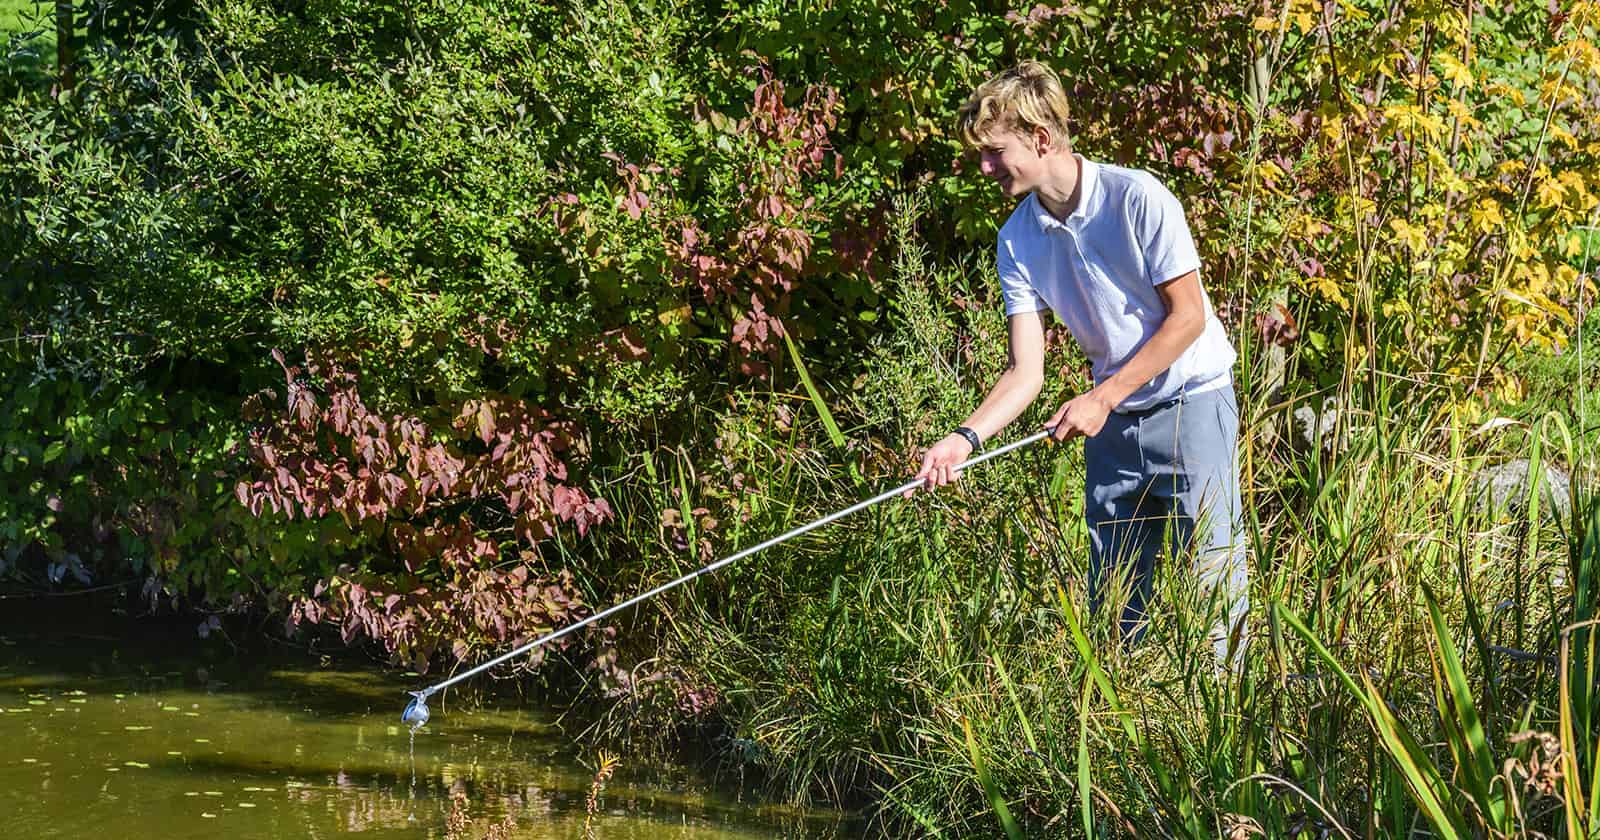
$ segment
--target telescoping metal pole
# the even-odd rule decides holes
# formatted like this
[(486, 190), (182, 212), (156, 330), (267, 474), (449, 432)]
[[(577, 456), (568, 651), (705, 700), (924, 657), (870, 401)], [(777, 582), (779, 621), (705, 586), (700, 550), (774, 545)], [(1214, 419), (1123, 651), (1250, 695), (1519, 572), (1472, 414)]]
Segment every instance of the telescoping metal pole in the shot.
[[(810, 522), (684, 575), (544, 636), (424, 689), (410, 692), (413, 699), (402, 714), (402, 720), (416, 729), (426, 723), (429, 717), (426, 700), (431, 695), (449, 686), (462, 681), (650, 598), (754, 554), (868, 508), (920, 486), (922, 481), (913, 479), (897, 487)], [(1050, 436), (1049, 430), (1044, 430), (971, 458), (958, 466), (957, 470), (964, 470), (1011, 452), (1031, 445)]]

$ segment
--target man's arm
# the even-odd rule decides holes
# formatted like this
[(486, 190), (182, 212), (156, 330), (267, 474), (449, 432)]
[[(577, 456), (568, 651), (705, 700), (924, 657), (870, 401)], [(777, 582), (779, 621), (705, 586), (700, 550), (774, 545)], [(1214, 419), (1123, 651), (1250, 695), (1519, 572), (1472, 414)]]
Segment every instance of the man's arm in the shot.
[(1157, 331), (1119, 371), (1089, 391), (1067, 402), (1046, 422), (1046, 426), (1054, 429), (1054, 436), (1058, 441), (1077, 436), (1091, 437), (1099, 432), (1110, 412), (1131, 394), (1169, 368), (1204, 331), (1206, 318), (1203, 294), (1197, 272), (1191, 271), (1158, 286), (1157, 290), (1166, 306), (1167, 313)]
[(1042, 311), (1013, 315), (1008, 318), (1008, 365), (985, 399), (962, 425), (972, 429), (983, 439), (991, 438), (1014, 420), (1036, 399), (1042, 388), (1044, 371), (1044, 328)]
[[(1044, 337), (1043, 312), (1014, 314), (1008, 318), (1008, 365), (980, 406), (962, 423), (983, 439), (991, 438), (1022, 413), (1037, 397), (1043, 385)], [(971, 456), (973, 448), (963, 436), (952, 433), (929, 449), (916, 476), (929, 490), (953, 482), (958, 475), (954, 468)]]

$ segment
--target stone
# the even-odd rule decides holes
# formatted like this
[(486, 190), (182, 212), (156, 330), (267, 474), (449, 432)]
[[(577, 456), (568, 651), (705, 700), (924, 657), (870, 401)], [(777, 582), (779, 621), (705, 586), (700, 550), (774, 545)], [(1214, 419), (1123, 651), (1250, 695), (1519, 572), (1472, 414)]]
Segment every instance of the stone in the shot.
[[(1523, 510), (1528, 497), (1532, 474), (1530, 460), (1524, 458), (1511, 460), (1476, 471), (1471, 480), (1471, 492), (1478, 509), (1494, 515), (1515, 516)], [(1563, 469), (1550, 464), (1544, 464), (1541, 485), (1541, 514), (1568, 517), (1571, 510), (1571, 478)]]

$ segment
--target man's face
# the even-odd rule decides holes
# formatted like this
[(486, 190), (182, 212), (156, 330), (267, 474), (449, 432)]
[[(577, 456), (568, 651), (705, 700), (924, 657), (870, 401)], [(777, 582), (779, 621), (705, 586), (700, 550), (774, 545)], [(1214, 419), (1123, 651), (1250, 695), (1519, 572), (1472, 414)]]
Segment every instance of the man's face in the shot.
[(978, 146), (981, 173), (993, 180), (1009, 197), (1019, 198), (1037, 187), (1045, 171), (1045, 165), (1040, 151), (1041, 139), (1014, 130), (997, 128), (986, 135)]

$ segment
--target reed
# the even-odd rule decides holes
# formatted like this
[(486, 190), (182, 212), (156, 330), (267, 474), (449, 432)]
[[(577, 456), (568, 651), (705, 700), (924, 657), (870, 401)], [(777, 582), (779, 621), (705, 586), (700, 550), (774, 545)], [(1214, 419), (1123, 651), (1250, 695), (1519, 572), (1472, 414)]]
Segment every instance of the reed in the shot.
[[(1593, 468), (1569, 409), (1519, 424), (1485, 424), (1462, 413), (1452, 390), (1381, 375), (1337, 390), (1344, 413), (1336, 435), (1305, 442), (1244, 430), (1257, 470), (1248, 494), (1253, 644), (1240, 672), (1219, 674), (1205, 640), (1207, 604), (1191, 590), (1181, 558), (1164, 566), (1152, 626), (1143, 645), (1125, 650), (1086, 605), (1087, 541), (1080, 519), (1081, 464), (1075, 447), (1040, 450), (971, 475), (947, 493), (883, 506), (699, 585), (674, 602), (662, 646), (723, 692), (724, 765), (797, 802), (823, 801), (861, 808), (882, 833), (969, 836), (1379, 837), (1418, 834), (1443, 837), (1586, 836), (1597, 829), (1596, 605), (1600, 603), (1600, 505), (1577, 477), (1565, 515), (1542, 504), (1538, 477), (1509, 511), (1483, 504), (1482, 470), (1510, 457), (1559, 463), (1576, 477)], [(957, 418), (998, 359), (960, 351), (1002, 335), (998, 314), (972, 309), (951, 318), (940, 302), (960, 295), (980, 269), (931, 271), (915, 242), (915, 201), (900, 207), (900, 312), (869, 360), (867, 380), (844, 387), (809, 371), (785, 442), (735, 462), (752, 494), (737, 527), (747, 536), (777, 530), (855, 498), (901, 454)], [(691, 542), (708, 536), (695, 521), (696, 485), (717, 467), (683, 458), (659, 469)], [(1294, 428), (1290, 405), (1253, 407), (1252, 418)], [(734, 541), (725, 523), (711, 541)]]

